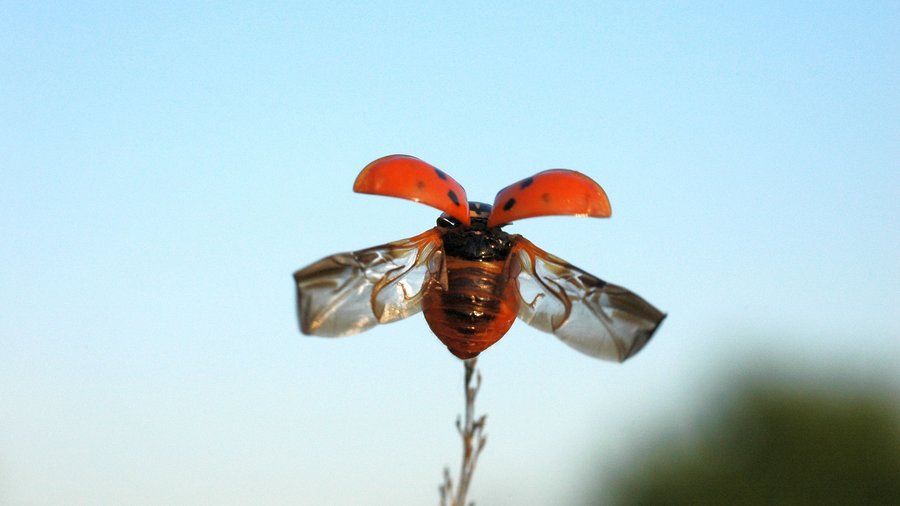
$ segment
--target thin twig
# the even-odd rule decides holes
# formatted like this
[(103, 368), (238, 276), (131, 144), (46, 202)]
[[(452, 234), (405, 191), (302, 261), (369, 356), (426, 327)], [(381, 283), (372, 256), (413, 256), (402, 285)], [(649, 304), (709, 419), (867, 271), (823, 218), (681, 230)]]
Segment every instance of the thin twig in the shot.
[[(441, 498), (441, 506), (473, 506), (474, 502), (466, 504), (466, 497), (474, 473), (478, 458), (486, 443), (486, 437), (484, 431), (486, 420), (486, 414), (475, 419), (474, 408), (475, 399), (481, 385), (481, 375), (476, 370), (476, 358), (464, 360), (465, 370), (464, 390), (465, 396), (465, 422), (457, 417), (456, 426), (463, 443), (463, 455), (460, 470), (460, 478), (455, 493), (452, 479), (448, 467), (444, 471), (444, 481), (439, 489)], [(474, 375), (476, 383), (472, 387), (472, 379)]]

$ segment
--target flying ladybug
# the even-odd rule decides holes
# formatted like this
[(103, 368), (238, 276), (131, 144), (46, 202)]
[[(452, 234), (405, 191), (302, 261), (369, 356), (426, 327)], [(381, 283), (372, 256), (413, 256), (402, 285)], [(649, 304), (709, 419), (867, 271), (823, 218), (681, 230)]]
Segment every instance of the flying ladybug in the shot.
[(348, 336), (422, 312), (429, 327), (454, 356), (464, 359), (474, 358), (505, 335), (517, 317), (535, 328), (552, 334), (570, 346), (592, 357), (621, 362), (643, 349), (666, 315), (631, 291), (602, 280), (541, 249), (522, 236), (505, 232), (503, 227), (519, 219), (552, 215), (609, 217), (612, 211), (604, 190), (590, 178), (576, 171), (557, 169), (544, 171), (501, 189), (492, 205), (468, 201), (463, 187), (444, 172), (410, 155), (389, 155), (365, 166), (353, 185), (354, 192), (397, 197), (425, 204), (443, 211), (434, 228), (413, 237), (361, 250), (329, 256), (295, 272), (299, 323), (303, 334), (329, 337)]

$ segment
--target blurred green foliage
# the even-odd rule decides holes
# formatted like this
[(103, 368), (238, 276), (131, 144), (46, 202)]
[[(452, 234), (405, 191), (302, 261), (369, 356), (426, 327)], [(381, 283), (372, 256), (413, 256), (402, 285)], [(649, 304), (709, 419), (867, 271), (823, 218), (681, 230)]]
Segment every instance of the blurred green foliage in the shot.
[(647, 505), (900, 505), (900, 422), (896, 394), (882, 388), (866, 389), (827, 388), (821, 385), (799, 385), (795, 382), (754, 379), (735, 389), (729, 399), (716, 405), (703, 419), (688, 430), (676, 430), (662, 436), (651, 452), (637, 457), (606, 489), (597, 504)]

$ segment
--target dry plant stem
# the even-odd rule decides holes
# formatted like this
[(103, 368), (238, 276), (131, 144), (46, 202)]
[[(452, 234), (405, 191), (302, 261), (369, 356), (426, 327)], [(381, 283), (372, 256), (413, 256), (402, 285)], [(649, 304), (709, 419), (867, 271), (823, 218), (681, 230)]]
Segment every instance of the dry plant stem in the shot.
[[(463, 443), (463, 456), (461, 465), (459, 482), (455, 492), (449, 470), (445, 467), (444, 474), (444, 482), (440, 488), (441, 506), (471, 506), (475, 503), (466, 503), (466, 496), (474, 473), (478, 458), (486, 443), (486, 437), (484, 431), (486, 416), (482, 415), (476, 419), (474, 413), (474, 402), (481, 385), (481, 375), (476, 370), (476, 358), (464, 360), (465, 370), (464, 388), (466, 405), (464, 422), (457, 417), (456, 426)], [(474, 376), (475, 382), (474, 387), (471, 383)]]

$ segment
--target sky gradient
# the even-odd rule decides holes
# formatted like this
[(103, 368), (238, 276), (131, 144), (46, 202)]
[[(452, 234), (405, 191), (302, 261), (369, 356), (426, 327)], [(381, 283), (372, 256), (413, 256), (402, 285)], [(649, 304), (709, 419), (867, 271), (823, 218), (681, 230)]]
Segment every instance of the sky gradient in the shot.
[(577, 504), (579, 496), (644, 442), (643, 432), (686, 416), (732, 378), (751, 370), (803, 369), (828, 381), (900, 382), (900, 260), (900, 6), (894, 2), (822, 3), (533, 3), (368, 3), (184, 4), (48, 3), (2, 2), (0, 14), (0, 505), (86, 504), (435, 504), (443, 466), (457, 470), (460, 449), (452, 421), (462, 408), (462, 366), (431, 334), (420, 315), (340, 341), (302, 337), (297, 330), (291, 272), (326, 255), (413, 236), (433, 226), (437, 211), (411, 202), (351, 193), (354, 176), (371, 160), (392, 153), (410, 153), (444, 170), (465, 186), (470, 199), (491, 202), (499, 188), (544, 169), (563, 167), (587, 173), (605, 187), (614, 211), (610, 220), (555, 217), (521, 221), (508, 229), (595, 275), (634, 290), (670, 315), (652, 342), (623, 366), (591, 359), (520, 323), (479, 361), (485, 379), (478, 410), (488, 413), (488, 441), (470, 495), (480, 504)]

